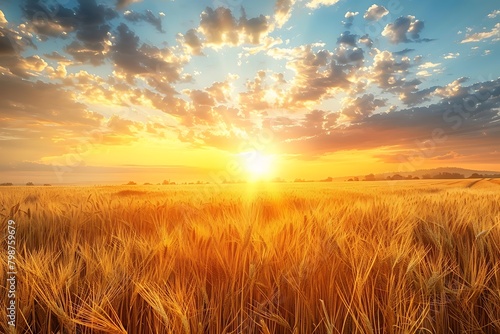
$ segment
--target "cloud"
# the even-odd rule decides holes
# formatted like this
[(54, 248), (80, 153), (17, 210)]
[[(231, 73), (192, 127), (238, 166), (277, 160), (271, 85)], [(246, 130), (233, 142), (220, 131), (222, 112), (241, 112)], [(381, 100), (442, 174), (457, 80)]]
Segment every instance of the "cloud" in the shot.
[(500, 40), (500, 23), (496, 23), (494, 27), (489, 31), (482, 32), (470, 34), (467, 34), (465, 38), (461, 41), (462, 45), (464, 43), (478, 42), (484, 40), (491, 39), (495, 42)]
[(340, 112), (345, 116), (351, 121), (357, 121), (365, 118), (373, 113), (378, 107), (382, 107), (386, 105), (386, 100), (382, 99), (376, 99), (373, 94), (367, 94), (356, 98), (346, 97), (342, 102), (343, 107)]
[(441, 65), (441, 63), (434, 63), (430, 62), (426, 62), (424, 63), (420, 65), (419, 64), (419, 69), (428, 69), (437, 67)]
[(36, 55), (25, 57), (21, 56), (22, 52), (29, 46), (34, 46), (30, 38), (18, 32), (5, 28), (0, 28), (0, 71), (1, 75), (18, 76), (28, 79), (29, 77), (37, 75), (46, 68), (47, 64), (40, 56)]
[[(298, 154), (308, 156), (317, 156), (329, 153), (347, 150), (367, 150), (378, 149), (382, 147), (396, 147), (400, 150), (405, 150), (411, 155), (421, 152), (421, 146), (425, 147), (425, 143), (437, 137), (438, 141), (434, 142), (435, 150), (431, 157), (444, 156), (452, 150), (459, 154), (464, 155), (490, 154), (492, 145), (496, 145), (500, 137), (500, 133), (498, 108), (500, 108), (500, 80), (475, 84), (469, 87), (473, 95), (446, 98), (441, 102), (423, 107), (416, 107), (383, 113), (379, 113), (360, 119), (354, 123), (327, 129), (317, 127), (315, 133), (297, 138), (288, 130), (294, 128), (294, 124), (299, 125), (300, 121), (293, 121), (291, 125), (283, 126), (275, 125), (272, 129), (281, 152), (288, 154)], [(474, 108), (466, 110), (465, 106), (472, 97), (477, 101)], [(402, 162), (399, 158), (394, 162)]]
[(138, 22), (142, 21), (150, 24), (159, 32), (164, 32), (163, 28), (162, 27), (162, 17), (160, 14), (157, 18), (151, 10), (147, 10), (142, 13), (140, 13), (132, 11), (126, 11), (124, 14), (125, 19), (130, 22)]
[(112, 47), (112, 57), (117, 67), (127, 75), (132, 76), (138, 75), (148, 77), (157, 81), (155, 86), (162, 82), (166, 84), (172, 83), (180, 80), (180, 74), (182, 70), (183, 60), (175, 57), (172, 51), (167, 48), (162, 49), (144, 44), (140, 45), (140, 38), (123, 23), (117, 29), (118, 33), (115, 44)]
[(4, 27), (0, 26), (0, 57), (2, 57), (18, 55), (24, 51), (29, 48), (37, 49), (36, 45), (32, 42), (31, 35), (27, 32), (22, 30), (18, 31)]
[(130, 5), (131, 4), (140, 2), (143, 0), (117, 0), (116, 5), (116, 6), (118, 9), (122, 9)]
[(331, 6), (336, 4), (341, 0), (309, 0), (307, 4), (306, 3), (306, 7), (313, 9), (316, 9), (322, 6)]
[(7, 26), (8, 22), (3, 12), (3, 11), (0, 10), (0, 27), (4, 27)]
[(136, 133), (138, 129), (142, 129), (143, 127), (142, 123), (132, 121), (121, 117), (117, 115), (113, 115), (108, 119), (107, 123), (107, 127), (112, 131), (113, 135), (126, 135), (131, 136)]
[(337, 44), (343, 44), (353, 46), (355, 47), (356, 45), (357, 37), (359, 36), (349, 33), (351, 32), (347, 31), (343, 33), (342, 33), (338, 39), (337, 40)]
[(0, 54), (3, 58), (4, 57), (8, 55), (15, 55), (16, 53), (16, 48), (18, 45), (11, 37), (7, 35), (7, 31), (3, 30), (0, 30)]
[(287, 108), (297, 108), (309, 103), (316, 103), (330, 94), (333, 89), (348, 89), (350, 83), (348, 79), (348, 74), (343, 71), (349, 69), (341, 65), (333, 58), (333, 54), (325, 50), (314, 52), (310, 46), (294, 48), (292, 52), (293, 59), (287, 63), (287, 67), (295, 72), (294, 80), (291, 82), (291, 86), (287, 91), (288, 96), (285, 99)]
[(362, 65), (364, 58), (364, 52), (361, 48), (355, 47), (349, 47), (342, 45), (336, 49), (333, 57), (338, 63), (343, 65), (348, 64), (355, 64), (355, 66), (359, 67)]
[(495, 18), (500, 15), (500, 10), (495, 10), (493, 11), (486, 16), (491, 19)]
[(74, 57), (77, 61), (86, 62), (96, 65), (102, 64), (109, 50), (111, 26), (107, 23), (111, 20), (119, 16), (113, 9), (102, 4), (97, 4), (95, 0), (78, 0), (78, 7), (74, 9), (65, 7), (61, 5), (54, 7), (48, 7), (36, 0), (26, 0), (22, 8), (25, 16), (30, 20), (27, 29), (34, 31), (43, 41), (49, 37), (58, 37), (67, 38), (70, 33), (74, 32), (76, 37), (70, 44), (66, 46), (66, 51)]
[(346, 18), (354, 17), (358, 15), (360, 13), (358, 12), (353, 12), (349, 11), (343, 16)]
[(35, 161), (47, 155), (56, 155), (66, 153), (68, 144), (77, 142), (83, 137), (85, 132), (90, 132), (99, 128), (103, 117), (99, 114), (88, 110), (85, 105), (74, 100), (72, 94), (64, 89), (63, 85), (50, 84), (39, 81), (34, 83), (14, 77), (0, 77), (0, 117), (2, 121), (0, 132), (2, 156), (9, 156), (10, 161)]
[(448, 53), (444, 55), (443, 56), (444, 59), (453, 59), (458, 57), (459, 55), (460, 57), (460, 53), (456, 52), (458, 53)]
[(468, 95), (469, 89), (465, 88), (461, 85), (465, 82), (470, 78), (465, 77), (461, 77), (461, 78), (455, 80), (449, 84), (443, 87), (439, 87), (435, 90), (434, 94), (441, 97), (448, 98), (465, 97), (467, 93)]
[(355, 15), (356, 17), (359, 13), (360, 12), (355, 12), (348, 11), (345, 15), (346, 20), (341, 23), (343, 23), (345, 28), (349, 28), (352, 26)]
[(370, 79), (377, 83), (380, 88), (385, 89), (400, 87), (404, 82), (406, 76), (411, 65), (409, 58), (405, 57), (399, 62), (396, 60), (391, 52), (386, 50), (384, 51), (379, 51), (374, 57), (373, 63), (369, 70), (370, 75)]
[(293, 6), (294, 5), (296, 0), (277, 0), (275, 6), (274, 11), (274, 15), (277, 26), (280, 28), (290, 19)]
[(195, 29), (191, 29), (187, 31), (185, 35), (181, 36), (182, 38), (183, 36), (183, 43), (189, 48), (189, 52), (194, 55), (203, 55), (202, 49), (203, 45), (203, 44), (198, 35), (196, 30)]
[(415, 49), (405, 48), (405, 49), (400, 51), (394, 52), (392, 53), (395, 55), (406, 55), (408, 53), (415, 51)]
[(264, 127), (272, 131), (277, 135), (277, 139), (292, 142), (306, 140), (317, 135), (335, 128), (340, 117), (340, 113), (336, 113), (315, 109), (305, 114), (302, 118), (278, 117), (273, 119), (269, 118), (264, 121)]
[(381, 6), (374, 4), (368, 8), (363, 17), (365, 19), (369, 21), (377, 21), (389, 13), (389, 11), (383, 6)]
[(198, 30), (205, 38), (204, 44), (216, 48), (226, 45), (235, 46), (243, 44), (260, 44), (265, 36), (268, 34), (272, 27), (266, 16), (261, 15), (254, 18), (248, 19), (244, 10), (239, 20), (236, 20), (229, 9), (222, 7), (215, 9), (208, 7), (202, 13), (200, 23)]
[[(266, 72), (262, 70), (259, 70), (253, 80), (248, 80), (246, 83), (246, 91), (239, 94), (239, 103), (241, 107), (245, 110), (265, 110), (274, 106), (278, 107), (277, 100), (272, 101), (268, 97), (268, 92), (270, 92), (272, 88), (266, 85)], [(277, 90), (272, 90), (276, 94)]]
[(50, 37), (59, 37), (64, 36), (75, 29), (76, 22), (75, 11), (72, 9), (60, 5), (56, 8), (43, 6), (43, 4), (36, 0), (25, 0), (22, 6), (23, 14), (28, 20), (29, 25), (28, 29), (32, 30), (43, 39)]
[[(424, 27), (424, 22), (416, 19), (414, 16), (407, 15), (409, 16), (402, 16), (396, 19), (393, 23), (387, 24), (382, 32), (382, 35), (388, 38), (392, 44), (397, 44), (405, 42), (420, 41), (429, 41), (428, 39), (422, 40), (420, 38), (420, 34)], [(406, 37), (409, 33), (410, 38)]]
[[(408, 106), (412, 106), (420, 104), (426, 101), (429, 101), (432, 95), (436, 88), (435, 86), (424, 89), (419, 90), (418, 87), (422, 82), (418, 79), (414, 79), (412, 80), (403, 82), (403, 83), (397, 90), (399, 93), (399, 97), (402, 102)], [(424, 77), (428, 75), (417, 73), (417, 76)]]
[(361, 36), (358, 41), (358, 43), (363, 44), (368, 47), (371, 48), (373, 45), (373, 41), (369, 36), (368, 34)]

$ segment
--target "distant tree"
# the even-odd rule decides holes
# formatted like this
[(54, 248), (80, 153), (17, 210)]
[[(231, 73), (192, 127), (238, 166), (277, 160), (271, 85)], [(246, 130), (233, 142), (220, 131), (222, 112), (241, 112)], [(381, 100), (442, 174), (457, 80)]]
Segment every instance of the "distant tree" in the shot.
[(403, 180), (404, 178), (404, 177), (398, 174), (394, 174), (396, 175), (393, 175), (391, 179), (394, 180)]
[(306, 182), (305, 179), (296, 178), (294, 181), (295, 182)]
[(34, 186), (34, 183), (32, 182), (28, 182), (27, 181), (26, 186)]
[(354, 177), (354, 181), (359, 181), (359, 178), (358, 177)]
[(483, 175), (477, 173), (473, 173), (469, 178), (483, 178)]
[(152, 184), (147, 182), (145, 183), (143, 184), (145, 185), (152, 185)]
[(435, 179), (462, 179), (466, 177), (462, 174), (456, 173), (442, 172), (432, 177)]
[(170, 184), (170, 181), (168, 180), (164, 180), (162, 183), (162, 185), (166, 185)]
[(419, 180), (420, 178), (416, 176), (412, 178), (414, 179), (412, 180)]
[(375, 181), (376, 179), (374, 174), (368, 174), (370, 175), (366, 175), (364, 179), (364, 181)]
[(333, 180), (333, 178), (332, 177), (328, 177), (328, 178), (320, 180), (322, 182), (332, 182)]
[(351, 178), (349, 178), (348, 181), (355, 181)]
[(13, 186), (13, 183), (1, 183), (0, 186)]
[(42, 186), (51, 186), (51, 184), (45, 184)]
[(126, 185), (137, 185), (137, 183), (133, 181), (129, 181)]

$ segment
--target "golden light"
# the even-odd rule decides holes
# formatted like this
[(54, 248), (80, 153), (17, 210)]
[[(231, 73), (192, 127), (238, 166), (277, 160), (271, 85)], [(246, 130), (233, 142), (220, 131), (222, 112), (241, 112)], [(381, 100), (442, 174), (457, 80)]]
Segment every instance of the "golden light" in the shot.
[(248, 152), (239, 153), (242, 159), (242, 164), (249, 176), (252, 180), (261, 179), (271, 176), (273, 171), (273, 167), (274, 157), (271, 155), (262, 154), (264, 153), (257, 151), (250, 151)]

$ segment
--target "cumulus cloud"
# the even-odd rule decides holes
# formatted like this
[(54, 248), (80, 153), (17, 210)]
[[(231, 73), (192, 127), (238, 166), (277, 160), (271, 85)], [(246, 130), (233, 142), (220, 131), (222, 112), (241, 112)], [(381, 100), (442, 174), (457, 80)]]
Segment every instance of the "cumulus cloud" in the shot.
[(409, 69), (411, 66), (410, 59), (406, 57), (402, 57), (401, 61), (397, 61), (391, 52), (386, 50), (384, 51), (380, 51), (375, 55), (373, 64), (370, 68), (370, 79), (377, 83), (380, 88), (387, 89), (401, 86), (404, 81)]
[(244, 110), (264, 110), (273, 107), (273, 103), (278, 101), (271, 101), (267, 98), (266, 94), (270, 91), (271, 87), (270, 87), (265, 83), (266, 79), (266, 72), (260, 69), (256, 74), (253, 80), (248, 80), (246, 83), (246, 91), (239, 94), (239, 103)]
[[(500, 80), (475, 84), (468, 88), (472, 93), (482, 97), (470, 112), (466, 112), (463, 107), (467, 97), (460, 96), (446, 98), (441, 102), (422, 107), (417, 107), (374, 114), (347, 125), (326, 129), (317, 127), (315, 133), (291, 141), (286, 139), (293, 138), (289, 129), (301, 121), (292, 121), (292, 125), (273, 127), (273, 132), (280, 145), (280, 150), (287, 153), (314, 156), (345, 150), (367, 150), (396, 145), (410, 154), (421, 151), (420, 147), (421, 143), (433, 138), (435, 129), (439, 129), (439, 138), (446, 137), (446, 145), (437, 148), (433, 155), (445, 157), (451, 146), (459, 154), (471, 156), (471, 151), (477, 156), (479, 150), (483, 154), (490, 155), (493, 143), (500, 141), (500, 128), (498, 124), (500, 117), (496, 108), (500, 108)], [(399, 153), (393, 156), (395, 162), (401, 162)], [(388, 155), (385, 162), (390, 162)]]
[(130, 136), (136, 133), (138, 129), (142, 129), (142, 123), (132, 121), (132, 120), (122, 118), (118, 115), (112, 115), (107, 122), (107, 127), (112, 131), (114, 135), (128, 135)]
[(486, 16), (491, 19), (495, 18), (500, 15), (500, 10), (495, 10), (493, 11)]
[(456, 52), (458, 53), (448, 53), (444, 55), (443, 56), (444, 59), (453, 59), (458, 57), (459, 55), (460, 57), (460, 53)]
[(348, 31), (347, 31), (343, 33), (342, 33), (338, 39), (337, 42), (337, 44), (343, 44), (353, 46), (355, 47), (356, 45), (358, 35), (352, 34)]
[(365, 19), (369, 21), (377, 21), (389, 13), (389, 12), (384, 6), (380, 6), (376, 4), (374, 4), (368, 8), (363, 17)]
[(465, 43), (478, 42), (484, 40), (492, 39), (492, 41), (497, 42), (495, 41), (500, 41), (500, 23), (497, 23), (490, 31), (478, 32), (480, 33), (467, 34), (465, 38), (461, 41), (461, 43)]
[(295, 4), (295, 0), (277, 0), (275, 5), (274, 14), (275, 20), (278, 27), (281, 28), (290, 18), (292, 11), (293, 5)]
[(316, 9), (322, 6), (331, 6), (336, 4), (341, 0), (309, 0), (307, 4), (306, 5), (307, 7), (312, 9)]
[(39, 75), (36, 73), (44, 70), (47, 64), (40, 56), (36, 55), (25, 57), (22, 56), (22, 52), (26, 50), (29, 47), (37, 48), (29, 37), (30, 36), (23, 33), (9, 29), (6, 27), (0, 27), (0, 74), (12, 76), (20, 76), (26, 79), (32, 76)]
[(355, 47), (347, 47), (344, 45), (342, 45), (336, 49), (333, 58), (340, 64), (351, 64), (355, 63), (357, 67), (361, 66), (364, 59), (364, 52), (361, 48)]
[(346, 20), (341, 23), (343, 23), (345, 28), (349, 28), (352, 26), (355, 15), (356, 16), (360, 13), (358, 12), (353, 12), (349, 11), (347, 12), (346, 12), (345, 16), (344, 16)]
[(90, 111), (81, 103), (74, 101), (71, 93), (66, 91), (62, 85), (49, 84), (38, 81), (34, 83), (18, 78), (0, 77), (0, 118), (2, 118), (2, 126), (0, 130), (0, 137), (10, 138), (2, 140), (3, 153), (9, 153), (10, 158), (20, 161), (25, 160), (34, 161), (45, 155), (54, 155), (64, 153), (67, 143), (82, 136), (83, 132), (90, 131), (99, 127), (103, 118), (100, 114)]
[(316, 52), (309, 46), (296, 48), (292, 52), (293, 58), (288, 62), (287, 67), (295, 72), (295, 76), (288, 91), (288, 95), (286, 99), (288, 108), (296, 108), (312, 102), (316, 103), (330, 94), (333, 89), (348, 89), (350, 83), (348, 79), (348, 73), (344, 72), (346, 69), (333, 58), (333, 54), (326, 50), (321, 50)]
[(373, 41), (369, 36), (368, 34), (361, 36), (358, 41), (358, 43), (363, 44), (368, 47), (371, 48), (373, 45)]
[(392, 53), (395, 55), (405, 55), (414, 51), (416, 50), (414, 49), (406, 48), (400, 51), (394, 52)]
[(187, 31), (185, 35), (181, 35), (181, 38), (183, 38), (183, 43), (189, 48), (189, 52), (194, 55), (203, 55), (202, 49), (203, 45), (203, 44), (196, 30), (195, 29), (191, 29)]
[[(435, 91), (436, 87), (431, 87), (424, 89), (419, 89), (418, 86), (423, 82), (418, 79), (414, 79), (412, 80), (406, 81), (399, 87), (398, 87), (396, 91), (399, 92), (399, 97), (402, 102), (408, 106), (412, 106), (417, 105), (430, 100), (432, 93)], [(422, 77), (426, 75), (420, 75)]]
[(353, 12), (349, 11), (343, 16), (346, 18), (354, 17), (358, 15), (360, 13), (358, 12)]
[(449, 84), (443, 87), (439, 87), (435, 90), (434, 94), (438, 96), (447, 98), (458, 97), (464, 97), (469, 91), (469, 89), (462, 86), (464, 82), (468, 81), (468, 77), (462, 77), (460, 78), (455, 80)]
[(140, 45), (140, 38), (123, 23), (117, 29), (118, 33), (115, 44), (112, 47), (112, 56), (116, 66), (126, 74), (131, 76), (140, 75), (157, 79), (159, 85), (159, 82), (170, 83), (174, 82), (180, 79), (180, 73), (182, 70), (182, 61), (174, 56), (171, 50), (167, 49), (160, 49), (156, 47), (145, 44)]
[(140, 22), (142, 21), (150, 24), (159, 32), (164, 32), (162, 26), (162, 17), (160, 14), (158, 17), (154, 15), (152, 11), (151, 10), (147, 10), (142, 13), (140, 13), (132, 11), (126, 11), (124, 14), (125, 19), (130, 22)]
[(8, 23), (8, 22), (3, 12), (3, 11), (0, 10), (0, 27), (5, 27)]
[(345, 116), (351, 121), (357, 121), (365, 118), (370, 115), (378, 108), (386, 105), (386, 100), (382, 99), (376, 99), (373, 94), (366, 94), (362, 96), (354, 98), (349, 97), (345, 98), (342, 102), (343, 107), (340, 112)]
[(137, 3), (143, 1), (141, 0), (117, 0), (116, 4), (117, 8), (122, 9), (128, 6), (133, 3)]
[(420, 65), (419, 64), (419, 69), (426, 69), (435, 68), (441, 65), (441, 63), (434, 63), (430, 62), (426, 62), (424, 63)]
[(267, 17), (263, 15), (254, 18), (248, 19), (244, 10), (239, 20), (234, 17), (230, 9), (222, 7), (215, 9), (208, 7), (202, 12), (200, 23), (198, 30), (205, 38), (205, 44), (214, 47), (219, 47), (225, 45), (230, 45), (234, 46), (244, 44), (259, 44), (262, 40), (269, 32), (272, 26), (269, 22)]
[[(49, 37), (61, 37), (66, 38), (71, 31), (75, 33), (76, 39), (66, 47), (66, 51), (70, 54), (77, 60), (83, 62), (89, 62), (95, 65), (102, 63), (109, 49), (109, 40), (111, 27), (109, 21), (119, 16), (113, 9), (102, 4), (97, 4), (95, 0), (78, 0), (78, 7), (74, 9), (65, 7), (61, 5), (57, 7), (49, 7), (36, 0), (26, 0), (22, 8), (25, 16), (30, 19), (28, 28), (34, 31), (41, 39), (45, 39)], [(40, 13), (45, 13), (44, 19), (40, 19)]]
[[(420, 34), (424, 27), (424, 22), (416, 19), (414, 16), (409, 15), (407, 16), (402, 16), (395, 20), (394, 23), (387, 24), (382, 32), (382, 35), (388, 38), (391, 43), (396, 44), (405, 42), (420, 41)], [(409, 33), (410, 38), (407, 37)]]

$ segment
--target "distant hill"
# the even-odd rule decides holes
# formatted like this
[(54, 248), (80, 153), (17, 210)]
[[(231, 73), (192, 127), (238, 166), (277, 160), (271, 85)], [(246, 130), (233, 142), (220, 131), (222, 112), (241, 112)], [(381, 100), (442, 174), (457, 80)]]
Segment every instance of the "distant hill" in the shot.
[[(438, 175), (443, 174), (460, 174), (467, 178), (474, 174), (487, 175), (500, 175), (500, 171), (493, 171), (477, 170), (467, 169), (455, 167), (441, 167), (439, 168), (418, 170), (410, 172), (390, 172), (378, 174), (374, 175), (376, 180), (385, 179), (389, 176), (398, 175), (405, 177), (411, 176), (414, 177), (422, 178), (430, 175), (432, 178)], [(344, 179), (348, 179), (357, 177), (360, 181), (361, 180), (365, 179), (366, 175), (359, 175), (355, 176), (349, 177), (344, 177)]]
[(470, 176), (475, 173), (480, 174), (500, 174), (500, 171), (492, 171), (474, 170), (455, 167), (442, 167), (438, 168), (423, 170), (419, 170), (411, 172), (399, 172), (401, 173), (395, 172), (391, 173), (381, 174), (386, 176), (388, 175), (399, 174), (403, 176), (407, 176), (410, 175), (419, 177), (424, 175), (429, 174), (433, 176), (442, 173), (454, 173), (463, 174), (466, 178)]

